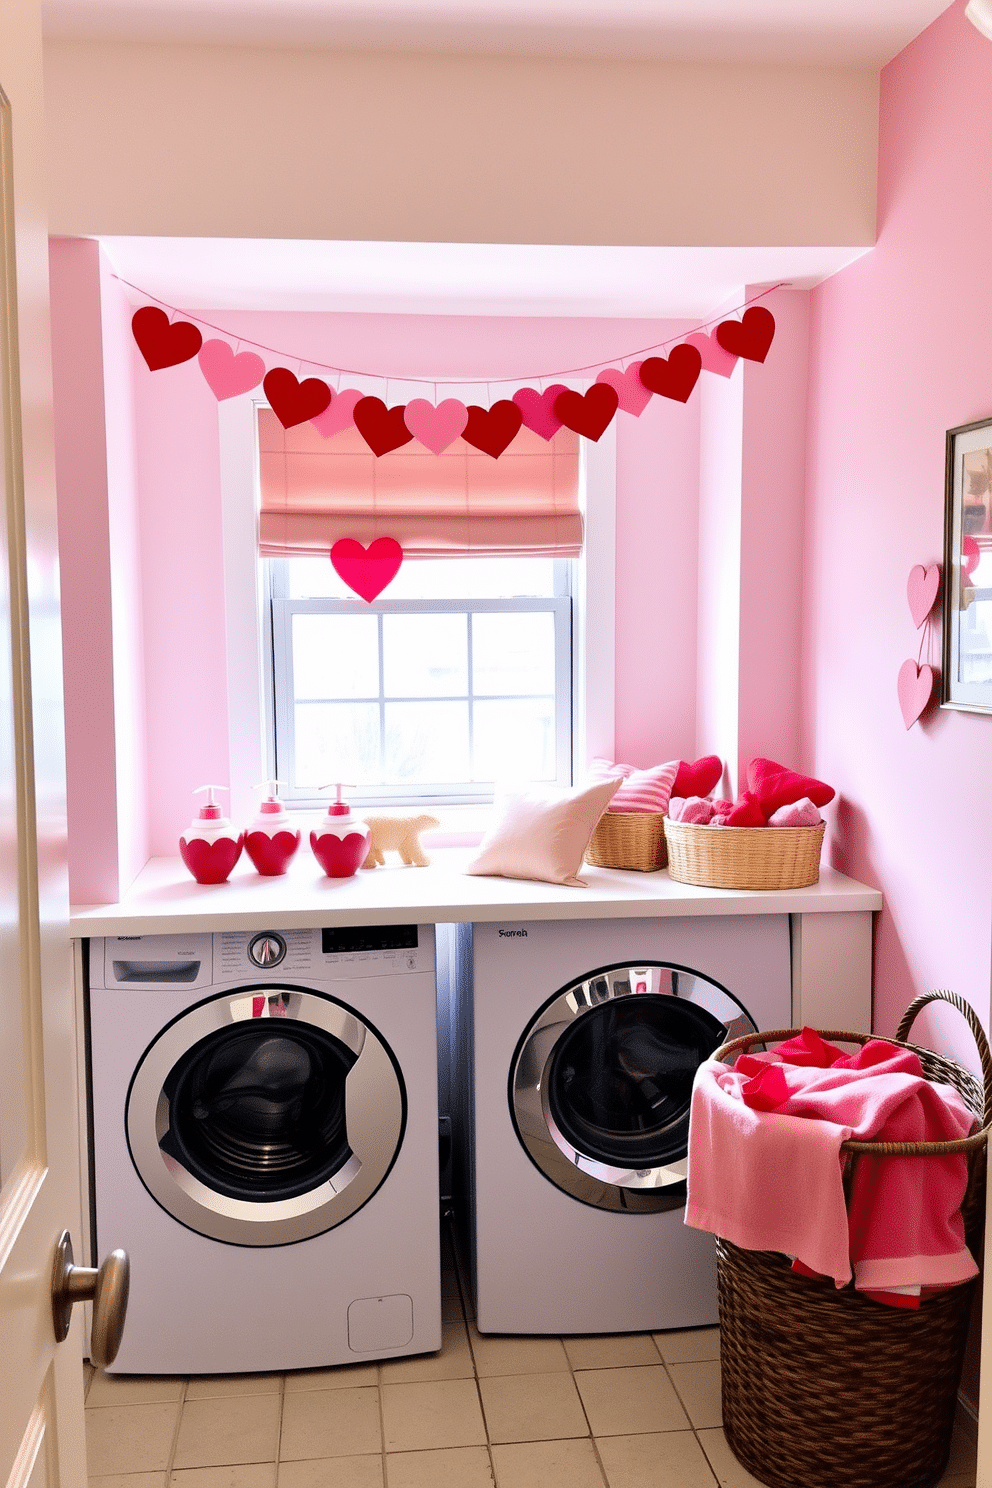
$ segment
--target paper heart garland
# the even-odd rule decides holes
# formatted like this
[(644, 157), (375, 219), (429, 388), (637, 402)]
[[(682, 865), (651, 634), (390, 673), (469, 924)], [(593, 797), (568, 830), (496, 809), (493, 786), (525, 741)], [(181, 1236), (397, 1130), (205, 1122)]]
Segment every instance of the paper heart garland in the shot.
[(567, 390), (565, 385), (553, 384), (542, 392), (529, 387), (521, 388), (513, 394), (512, 401), (520, 408), (523, 424), (548, 442), (562, 426), (562, 421), (556, 414), (554, 405), (558, 395)]
[(522, 422), (522, 412), (517, 404), (509, 400), (500, 400), (488, 410), (478, 405), (471, 405), (468, 410), (468, 419), (463, 435), (466, 442), (495, 458), (502, 454), (518, 433)]
[(197, 355), (202, 343), (202, 334), (195, 325), (184, 321), (170, 322), (164, 310), (153, 306), (145, 306), (134, 313), (131, 323), (133, 336), (149, 369), (153, 371), (184, 363)]
[(553, 405), (555, 413), (562, 423), (576, 432), (594, 441), (599, 439), (612, 420), (617, 410), (619, 401), (616, 389), (604, 383), (594, 383), (585, 394), (568, 389), (558, 394)]
[(729, 320), (721, 322), (716, 329), (716, 339), (723, 349), (745, 359), (763, 362), (771, 345), (775, 330), (774, 316), (764, 306), (755, 306), (746, 310), (740, 321)]
[(405, 425), (405, 405), (397, 405), (387, 408), (383, 401), (375, 397), (363, 397), (355, 406), (353, 416), (355, 424), (365, 441), (377, 456), (381, 456), (410, 442), (414, 437)]
[(436, 407), (425, 399), (415, 399), (406, 405), (404, 413), (404, 422), (410, 433), (436, 455), (440, 455), (462, 434), (469, 419), (469, 411), (461, 401), (453, 398), (445, 400)]
[(905, 661), (899, 669), (897, 684), (898, 697), (903, 718), (907, 730), (917, 721), (924, 711), (929, 701), (934, 687), (935, 675), (933, 670), (927, 663), (918, 668), (916, 662), (910, 659)]
[(354, 410), (357, 404), (365, 395), (357, 389), (349, 388), (334, 393), (328, 407), (310, 420), (323, 438), (327, 438), (354, 425)]
[(934, 563), (927, 567), (916, 565), (911, 569), (907, 583), (907, 594), (911, 615), (917, 630), (922, 626), (933, 608), (939, 591), (941, 573), (939, 564)]
[(639, 374), (643, 362), (639, 360), (630, 364), (625, 371), (611, 368), (605, 369), (598, 374), (596, 381), (613, 387), (618, 394), (618, 409), (638, 417), (649, 402), (652, 395), (651, 389), (645, 385)]
[(652, 392), (668, 398), (683, 402), (687, 401), (699, 377), (702, 365), (702, 359), (698, 348), (682, 344), (674, 347), (667, 359), (656, 357), (648, 358), (641, 366), (640, 377), (643, 384)]
[(243, 352), (236, 355), (228, 343), (219, 339), (213, 339), (203, 344), (198, 354), (198, 361), (204, 377), (219, 402), (249, 391), (261, 382), (265, 375), (265, 364), (261, 357), (251, 352)]
[(383, 591), (396, 575), (403, 561), (403, 550), (399, 543), (389, 536), (373, 540), (367, 549), (354, 539), (340, 539), (331, 547), (330, 558), (332, 565), (345, 584), (370, 604)]
[(309, 378), (301, 382), (287, 369), (279, 367), (267, 373), (263, 381), (263, 389), (273, 410), (285, 428), (289, 428), (312, 419), (326, 409), (332, 400), (331, 389), (321, 379)]

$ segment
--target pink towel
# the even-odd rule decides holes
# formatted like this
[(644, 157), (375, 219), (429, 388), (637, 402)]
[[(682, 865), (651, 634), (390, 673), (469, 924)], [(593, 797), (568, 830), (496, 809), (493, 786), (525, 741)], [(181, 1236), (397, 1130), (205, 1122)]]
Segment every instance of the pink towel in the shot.
[[(801, 1037), (769, 1055), (742, 1055), (734, 1069), (709, 1060), (698, 1070), (691, 1109), (686, 1223), (710, 1230), (745, 1248), (776, 1250), (795, 1257), (801, 1266), (847, 1284), (854, 1268), (855, 1285), (867, 1290), (956, 1284), (978, 1273), (965, 1243), (960, 1208), (968, 1176), (965, 1157), (858, 1159), (849, 1216), (844, 1201), (840, 1144), (848, 1137), (884, 1140), (947, 1140), (966, 1135), (978, 1124), (954, 1088), (925, 1081), (917, 1055), (875, 1039), (848, 1057), (806, 1029)], [(802, 1062), (780, 1063), (782, 1050)]]
[(814, 826), (819, 824), (822, 818), (817, 807), (807, 796), (797, 801), (781, 806), (771, 814), (768, 820), (769, 826)]
[(668, 816), (671, 820), (697, 824), (708, 824), (714, 813), (714, 803), (710, 800), (696, 796), (685, 798), (673, 798), (669, 804)]

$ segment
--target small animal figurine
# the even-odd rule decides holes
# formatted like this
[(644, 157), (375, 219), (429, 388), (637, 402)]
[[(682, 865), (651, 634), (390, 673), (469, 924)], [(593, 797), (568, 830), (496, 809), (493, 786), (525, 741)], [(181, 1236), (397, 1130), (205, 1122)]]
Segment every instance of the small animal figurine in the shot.
[(428, 866), (431, 861), (421, 846), (419, 838), (421, 832), (440, 826), (439, 820), (430, 815), (423, 814), (412, 817), (384, 816), (368, 816), (364, 819), (372, 834), (368, 852), (362, 865), (363, 869), (371, 869), (384, 863), (384, 852), (397, 851), (405, 865)]

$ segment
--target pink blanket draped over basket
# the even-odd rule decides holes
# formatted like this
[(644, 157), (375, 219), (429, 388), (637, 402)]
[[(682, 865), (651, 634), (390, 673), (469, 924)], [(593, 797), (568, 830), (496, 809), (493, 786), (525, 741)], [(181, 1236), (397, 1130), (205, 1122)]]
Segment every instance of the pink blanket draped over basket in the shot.
[(795, 1258), (798, 1268), (829, 1276), (841, 1287), (853, 1278), (856, 1288), (905, 1305), (899, 1294), (963, 1283), (977, 1274), (977, 1267), (965, 1243), (960, 1207), (968, 1181), (966, 1156), (858, 1156), (848, 1203), (844, 1199), (842, 1143), (849, 1138), (907, 1143), (952, 1140), (969, 1135), (979, 1123), (953, 1087), (927, 1081), (916, 1053), (875, 1039), (848, 1056), (806, 1028), (801, 1035), (768, 1054), (742, 1055), (733, 1068), (709, 1059), (698, 1069), (691, 1103), (686, 1224), (712, 1232), (745, 1249), (778, 1251)]

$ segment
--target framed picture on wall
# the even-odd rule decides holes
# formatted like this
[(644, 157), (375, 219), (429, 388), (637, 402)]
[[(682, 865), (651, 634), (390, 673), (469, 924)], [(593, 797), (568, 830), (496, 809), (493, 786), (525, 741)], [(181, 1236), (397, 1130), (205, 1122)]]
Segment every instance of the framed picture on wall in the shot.
[(946, 436), (944, 583), (942, 706), (992, 714), (992, 418), (948, 430)]

